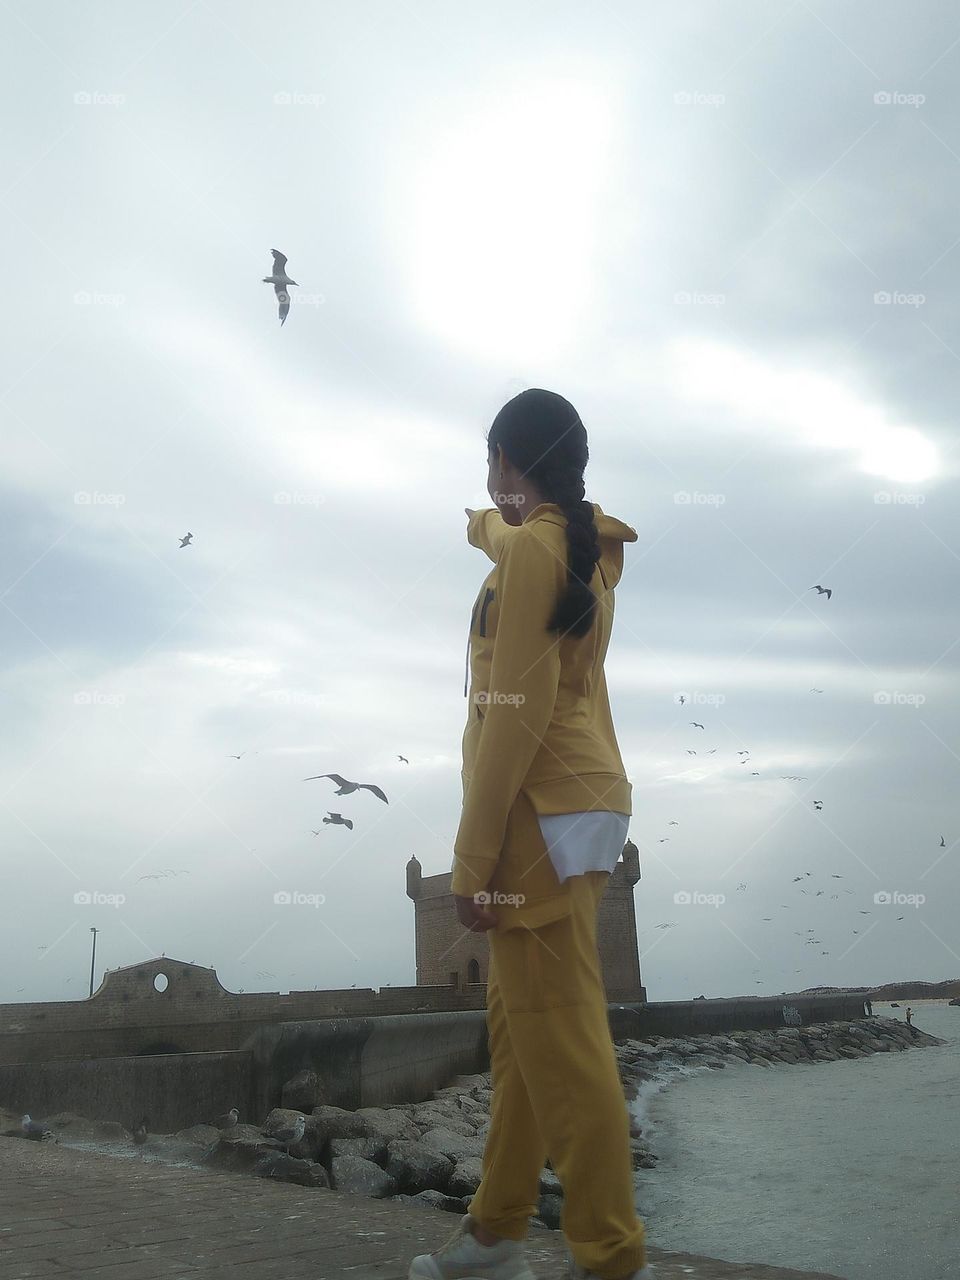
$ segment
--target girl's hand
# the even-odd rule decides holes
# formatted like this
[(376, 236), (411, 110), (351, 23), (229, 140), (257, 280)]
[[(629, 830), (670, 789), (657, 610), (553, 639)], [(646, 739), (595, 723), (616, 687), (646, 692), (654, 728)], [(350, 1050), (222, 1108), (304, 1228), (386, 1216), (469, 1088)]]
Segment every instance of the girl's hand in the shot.
[(484, 932), (496, 926), (497, 918), (487, 905), (477, 899), (489, 898), (489, 894), (480, 894), (475, 897), (468, 897), (455, 895), (455, 901), (458, 919), (463, 926), (471, 931)]

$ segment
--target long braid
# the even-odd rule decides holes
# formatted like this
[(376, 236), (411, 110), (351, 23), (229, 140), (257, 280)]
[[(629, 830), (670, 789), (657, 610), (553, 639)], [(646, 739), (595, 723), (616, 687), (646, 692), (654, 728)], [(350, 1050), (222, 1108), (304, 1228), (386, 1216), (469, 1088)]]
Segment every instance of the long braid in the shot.
[(573, 467), (559, 471), (548, 470), (538, 478), (549, 498), (561, 508), (566, 518), (568, 573), (566, 590), (558, 602), (548, 627), (564, 635), (569, 633), (577, 637), (587, 635), (593, 623), (597, 604), (596, 597), (590, 585), (601, 552), (593, 505), (584, 500), (585, 487), (582, 474)]

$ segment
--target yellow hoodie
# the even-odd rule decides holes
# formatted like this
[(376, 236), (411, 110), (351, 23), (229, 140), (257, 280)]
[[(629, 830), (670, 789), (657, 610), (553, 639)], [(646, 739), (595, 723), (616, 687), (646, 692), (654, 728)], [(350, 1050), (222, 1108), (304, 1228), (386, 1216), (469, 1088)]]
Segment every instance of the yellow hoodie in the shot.
[(522, 915), (531, 927), (566, 910), (557, 904), (562, 894), (538, 834), (532, 836), (529, 821), (522, 829), (522, 839), (539, 841), (539, 852), (513, 853), (511, 874), (496, 873), (511, 830), (520, 831), (513, 809), (520, 794), (537, 815), (608, 809), (631, 815), (631, 785), (626, 778), (611, 716), (603, 666), (613, 623), (614, 589), (622, 574), (624, 542), (637, 541), (637, 531), (594, 506), (601, 551), (591, 584), (599, 602), (593, 625), (585, 637), (560, 637), (546, 627), (567, 581), (566, 520), (558, 504), (539, 504), (518, 527), (506, 524), (496, 507), (477, 511), (468, 519), (467, 540), (495, 561), (473, 607), (469, 643), (470, 685), (467, 722), (462, 739), (463, 810), (454, 846), (453, 892), (466, 897), (495, 886), (526, 893), (527, 910), (506, 912)]

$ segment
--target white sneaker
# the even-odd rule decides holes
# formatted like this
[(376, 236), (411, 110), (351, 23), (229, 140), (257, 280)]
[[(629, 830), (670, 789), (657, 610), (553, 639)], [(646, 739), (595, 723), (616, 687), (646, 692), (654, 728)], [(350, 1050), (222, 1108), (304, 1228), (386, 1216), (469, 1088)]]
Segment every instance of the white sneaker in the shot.
[(526, 1262), (522, 1243), (506, 1239), (491, 1247), (481, 1246), (470, 1232), (471, 1217), (466, 1213), (446, 1243), (433, 1253), (414, 1257), (408, 1272), (408, 1280), (536, 1280)]

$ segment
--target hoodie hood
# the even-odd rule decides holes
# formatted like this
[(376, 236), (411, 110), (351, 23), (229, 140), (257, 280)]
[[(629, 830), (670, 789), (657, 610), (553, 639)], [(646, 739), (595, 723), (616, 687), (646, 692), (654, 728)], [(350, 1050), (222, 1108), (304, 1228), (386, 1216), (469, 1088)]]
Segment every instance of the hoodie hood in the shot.
[[(623, 562), (623, 543), (637, 541), (638, 535), (635, 529), (624, 522), (603, 512), (598, 504), (593, 503), (601, 550), (601, 556), (598, 566), (604, 586), (609, 590), (617, 585), (622, 574)], [(553, 503), (541, 503), (524, 520), (525, 525), (535, 521), (542, 520), (565, 527), (566, 519), (560, 507)]]

